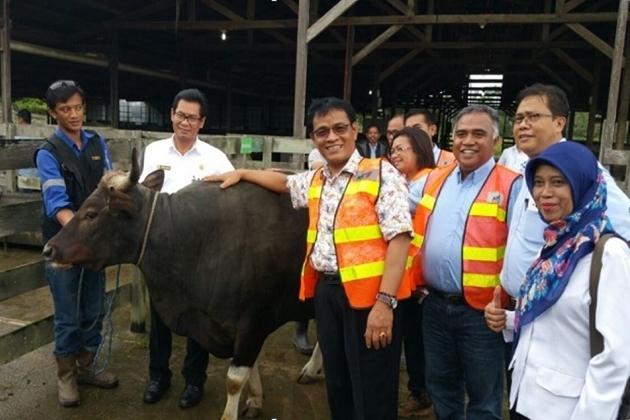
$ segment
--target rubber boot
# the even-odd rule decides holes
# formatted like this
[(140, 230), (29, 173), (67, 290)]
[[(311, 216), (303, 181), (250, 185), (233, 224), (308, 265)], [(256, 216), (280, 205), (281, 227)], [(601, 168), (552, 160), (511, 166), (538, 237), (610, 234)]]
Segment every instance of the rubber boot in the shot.
[(92, 367), (94, 361), (95, 353), (82, 349), (78, 354), (77, 358), (78, 370), (78, 377), (77, 382), (82, 385), (90, 385), (107, 389), (115, 388), (118, 384), (118, 380), (116, 376), (110, 373), (104, 371), (97, 374), (94, 374)]
[(304, 322), (296, 322), (296, 327), (295, 334), (292, 341), (297, 351), (305, 355), (311, 355), (315, 347), (309, 343), (307, 332), (308, 328), (308, 321)]
[(78, 406), (80, 401), (77, 383), (77, 377), (76, 358), (73, 354), (72, 356), (62, 357), (56, 357), (57, 369), (58, 397), (58, 401), (62, 406), (67, 407)]

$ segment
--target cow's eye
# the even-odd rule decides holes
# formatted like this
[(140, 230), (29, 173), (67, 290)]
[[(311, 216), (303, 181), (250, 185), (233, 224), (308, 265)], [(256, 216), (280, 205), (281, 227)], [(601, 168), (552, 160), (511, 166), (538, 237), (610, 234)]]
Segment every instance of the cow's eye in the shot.
[(96, 218), (98, 213), (94, 210), (87, 210), (85, 214), (86, 218), (90, 220)]

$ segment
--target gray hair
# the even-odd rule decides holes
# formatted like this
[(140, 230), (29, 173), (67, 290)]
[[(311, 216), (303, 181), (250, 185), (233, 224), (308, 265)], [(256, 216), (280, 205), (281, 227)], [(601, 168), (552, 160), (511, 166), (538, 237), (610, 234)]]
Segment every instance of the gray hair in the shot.
[(462, 109), (458, 112), (454, 118), (453, 123), (453, 133), (456, 129), (459, 121), (463, 116), (473, 113), (483, 113), (487, 114), (490, 118), (492, 123), (493, 133), (493, 139), (499, 138), (499, 116), (498, 111), (493, 108), (483, 104), (473, 104), (475, 105), (470, 105)]

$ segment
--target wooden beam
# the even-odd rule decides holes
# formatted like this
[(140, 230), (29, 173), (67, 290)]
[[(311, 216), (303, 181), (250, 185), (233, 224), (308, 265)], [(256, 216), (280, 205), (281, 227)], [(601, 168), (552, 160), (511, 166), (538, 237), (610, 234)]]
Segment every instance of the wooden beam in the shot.
[(2, 50), (0, 63), (1, 81), (2, 107), (2, 122), (7, 123), (12, 122), (12, 114), (11, 105), (12, 101), (11, 82), (12, 78), (11, 71), (11, 27), (10, 0), (2, 0), (2, 27), (0, 35), (0, 46)]
[[(252, 20), (250, 19), (255, 19), (255, 0), (247, 0), (246, 11), (246, 18)], [(253, 34), (253, 30), (249, 30), (247, 34), (248, 42), (249, 45), (252, 45), (254, 40)]]
[(352, 82), (352, 58), (354, 47), (354, 27), (350, 26), (347, 27), (346, 40), (346, 47), (344, 59), (344, 80), (343, 95), (343, 99), (351, 102)]
[(294, 95), (293, 130), (293, 136), (297, 138), (304, 138), (306, 135), (304, 126), (307, 73), (308, 45), (307, 33), (309, 28), (309, 12), (310, 0), (300, 0), (299, 5), (298, 24), (296, 48), (295, 84)]
[(602, 129), (602, 138), (600, 148), (600, 159), (604, 165), (608, 163), (602, 159), (606, 150), (612, 149), (614, 138), (617, 115), (618, 98), (623, 61), (625, 61), (624, 56), (628, 10), (628, 2), (625, 0), (619, 0), (619, 4), (618, 17), (615, 34), (614, 53), (612, 57), (612, 61), (606, 117)]
[[(596, 22), (612, 22), (616, 20), (617, 14), (612, 12), (547, 14), (542, 13), (526, 14), (455, 14), (415, 15), (411, 16), (397, 15), (336, 17), (342, 5), (350, 3), (354, 4), (357, 0), (342, 0), (330, 10), (309, 28), (309, 40), (311, 40), (328, 26), (346, 26), (350, 24), (355, 26), (394, 25), (431, 25), (490, 24), (504, 25), (521, 24), (537, 25), (544, 23), (573, 23)], [(219, 21), (179, 22), (178, 30), (188, 30), (192, 31), (211, 30), (283, 29), (296, 28), (298, 23), (296, 19), (277, 19), (273, 20), (267, 20)], [(173, 26), (172, 21), (126, 21), (119, 24), (122, 28), (141, 30), (171, 30)], [(330, 15), (334, 8), (335, 13)]]
[(351, 64), (354, 66), (376, 49), (402, 28), (402, 25), (393, 25), (384, 31), (359, 51), (353, 55)]
[(422, 51), (421, 47), (416, 49), (412, 50), (406, 54), (398, 60), (392, 64), (382, 72), (380, 74), (378, 78), (380, 84), (386, 79), (393, 74), (404, 65), (410, 61), (418, 55)]
[(595, 34), (582, 25), (577, 23), (567, 23), (566, 25), (577, 34), (601, 52), (608, 57), (612, 59), (614, 53), (613, 49), (610, 45), (600, 38)]
[(571, 92), (573, 91), (573, 87), (568, 83), (567, 83), (565, 79), (561, 77), (554, 71), (546, 65), (538, 62), (537, 66), (541, 69), (557, 82), (559, 85), (563, 87), (566, 91)]
[[(425, 34), (420, 30), (414, 26), (405, 25), (404, 30), (419, 40), (423, 41), (427, 40)], [(391, 10), (387, 5), (387, 3), (380, 0), (370, 0), (371, 4), (383, 11), (387, 14), (390, 14)], [(395, 4), (398, 4), (398, 8), (395, 9), (402, 11), (406, 15), (414, 16), (415, 12), (407, 6), (401, 5), (400, 0)]]
[[(605, 6), (609, 4), (609, 0), (598, 0), (600, 1), (590, 3), (584, 12), (588, 12), (590, 13), (597, 12)], [(550, 32), (549, 40), (553, 40), (557, 38), (569, 30), (569, 29), (565, 24)], [(567, 9), (566, 12), (570, 12)]]
[(306, 42), (308, 43), (311, 41), (349, 9), (357, 0), (340, 0), (326, 13), (308, 28), (307, 33)]
[(630, 105), (630, 64), (627, 59), (623, 72), (622, 78), (618, 113), (617, 118), (617, 124), (615, 145), (617, 149), (622, 150), (624, 149), (624, 145), (627, 135), (628, 114)]
[(572, 69), (581, 77), (590, 83), (594, 82), (592, 74), (579, 63), (562, 50), (560, 49), (552, 49), (551, 51), (562, 61), (566, 64)]
[(118, 31), (114, 29), (111, 34), (111, 51), (109, 57), (110, 88), (110, 103), (111, 125), (114, 129), (119, 127), (119, 44)]
[(589, 113), (587, 127), (587, 137), (586, 141), (588, 146), (592, 146), (594, 138), (594, 134), (595, 122), (599, 98), (599, 90), (601, 70), (600, 60), (601, 62), (601, 56), (597, 56), (593, 63), (593, 82), (591, 86), (591, 92), (589, 106)]
[[(548, 42), (549, 40), (550, 28), (550, 24), (547, 23), (542, 25), (542, 38), (543, 42)], [(544, 0), (544, 10), (545, 14), (551, 13), (551, 1), (553, 0)]]

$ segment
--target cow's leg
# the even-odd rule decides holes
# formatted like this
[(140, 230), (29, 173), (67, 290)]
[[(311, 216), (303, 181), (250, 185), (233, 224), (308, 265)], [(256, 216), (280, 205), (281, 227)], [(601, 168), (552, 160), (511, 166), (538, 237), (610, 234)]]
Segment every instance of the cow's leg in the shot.
[(263, 390), (257, 360), (252, 369), (247, 383), (248, 387), (248, 396), (245, 409), (241, 412), (241, 416), (247, 418), (256, 418), (261, 414), (263, 399)]
[(298, 379), (298, 383), (303, 384), (311, 384), (316, 382), (322, 378), (323, 359), (319, 345), (319, 343), (316, 343), (315, 347), (310, 359), (304, 366), (301, 371), (300, 375)]
[(222, 415), (221, 420), (238, 420), (238, 405), (240, 400), (240, 396), (243, 389), (249, 378), (252, 368), (245, 366), (238, 366), (230, 365), (228, 370), (226, 383), (227, 393), (227, 400), (223, 415)]

